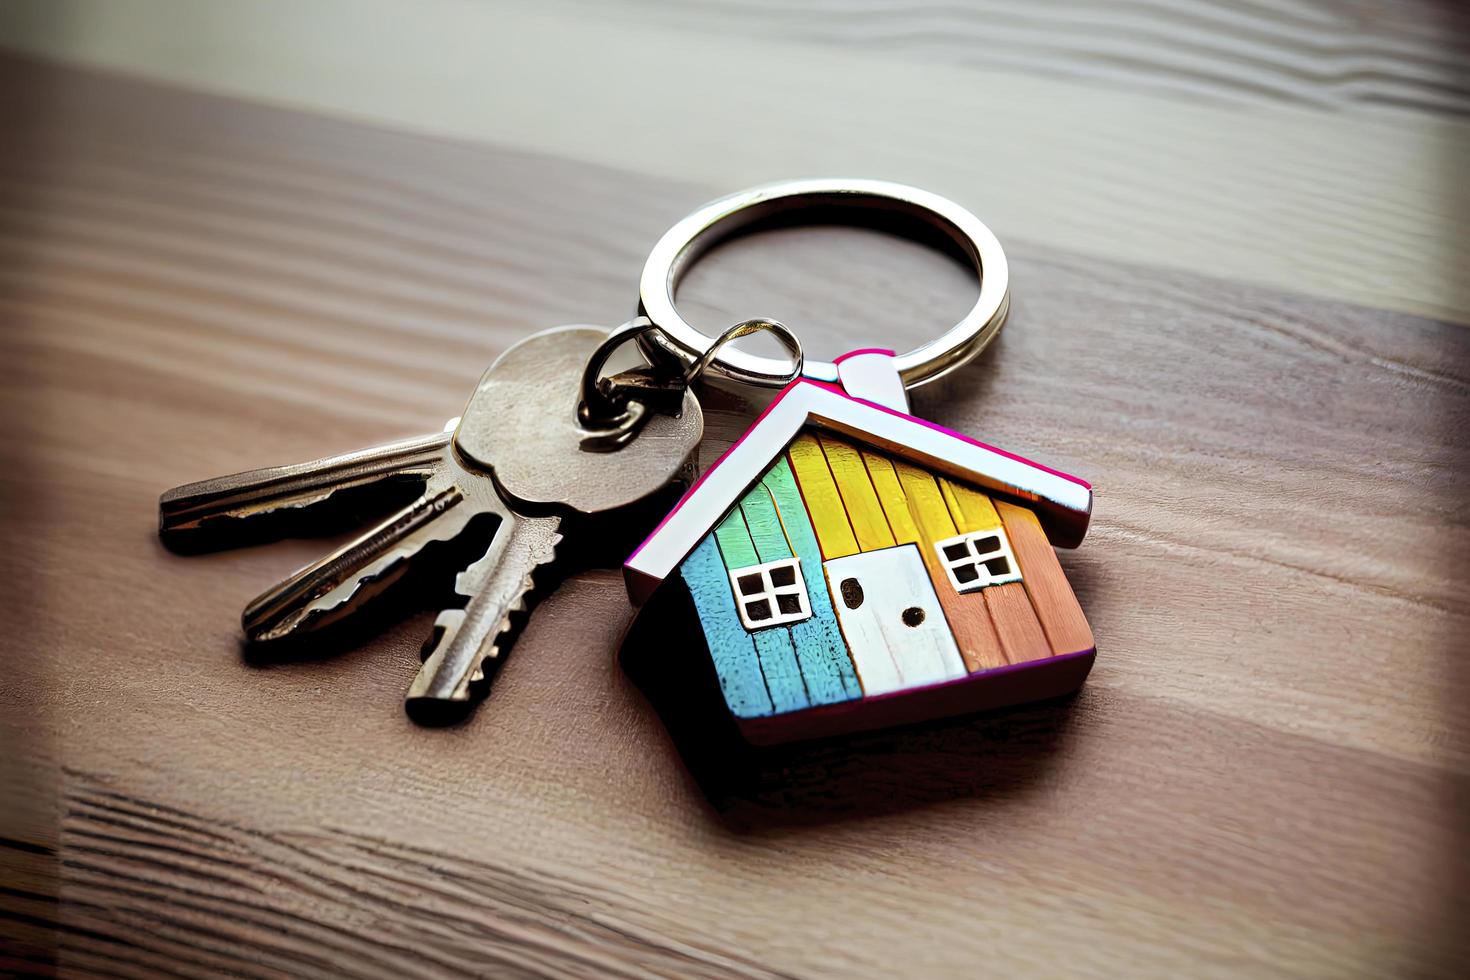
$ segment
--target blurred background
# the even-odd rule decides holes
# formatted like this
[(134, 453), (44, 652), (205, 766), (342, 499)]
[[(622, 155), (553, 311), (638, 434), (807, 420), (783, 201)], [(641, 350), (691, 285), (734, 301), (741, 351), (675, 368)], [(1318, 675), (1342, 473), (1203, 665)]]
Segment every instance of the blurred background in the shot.
[(190, 87), (719, 188), (805, 174), (855, 174), (906, 180), (964, 201), (1006, 239), (1053, 245), (1114, 259), (1179, 268), (1409, 312), (1467, 318), (1465, 120), (1470, 108), (1470, 14), (1454, 0), (1066, 0), (1054, 3), (996, 0), (938, 4), (911, 0), (488, 1), (484, 0), (9, 0), (0, 7), (0, 39), (16, 51)]

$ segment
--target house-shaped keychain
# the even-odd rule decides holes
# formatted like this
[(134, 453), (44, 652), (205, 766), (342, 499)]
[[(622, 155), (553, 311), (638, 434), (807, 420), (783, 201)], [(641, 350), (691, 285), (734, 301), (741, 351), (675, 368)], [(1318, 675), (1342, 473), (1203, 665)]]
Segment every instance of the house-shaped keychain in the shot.
[(726, 705), (747, 740), (760, 744), (880, 727), (1065, 694), (1082, 684), (1096, 655), (1091, 631), (1052, 548), (1078, 546), (1090, 519), (1092, 493), (1089, 484), (908, 414), (908, 402), (889, 351), (858, 351), (837, 360), (839, 385), (802, 378), (787, 386), (741, 439), (702, 477), (624, 566), (630, 596), (640, 606), (659, 590), (683, 590), (678, 599), (692, 606), (702, 635), (666, 656), (708, 656)]

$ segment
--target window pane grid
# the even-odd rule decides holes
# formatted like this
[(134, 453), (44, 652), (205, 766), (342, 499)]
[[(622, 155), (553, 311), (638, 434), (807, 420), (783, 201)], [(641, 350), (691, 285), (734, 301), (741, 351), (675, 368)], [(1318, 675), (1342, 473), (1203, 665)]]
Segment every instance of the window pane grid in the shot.
[(1012, 549), (1003, 529), (997, 528), (973, 532), (936, 542), (935, 549), (955, 589), (962, 593), (978, 591), (993, 585), (1019, 581), (1022, 577)]
[(806, 620), (812, 615), (799, 559), (795, 557), (736, 569), (729, 573), (738, 611), (743, 625), (751, 631)]

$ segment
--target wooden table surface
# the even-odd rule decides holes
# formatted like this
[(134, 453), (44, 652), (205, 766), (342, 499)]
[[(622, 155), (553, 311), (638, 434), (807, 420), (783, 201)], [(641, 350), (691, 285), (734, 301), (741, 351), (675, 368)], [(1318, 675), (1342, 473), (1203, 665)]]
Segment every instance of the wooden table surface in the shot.
[[(316, 30), (313, 61), (281, 26), (320, 0), (202, 40), (203, 14), (151, 32), (97, 4), (12, 8), (4, 25), (23, 55), (0, 58), (0, 462), (4, 642), (0, 971), (79, 976), (1452, 976), (1466, 967), (1470, 877), (1467, 463), (1470, 451), (1470, 290), (1466, 286), (1464, 18), (1441, 7), (1349, 3), (1073, 5), (1053, 22), (1000, 0), (961, 11), (797, 4), (784, 11), (637, 3), (614, 15), (568, 0), (505, 18), (550, 18), (569, 47), (605, 30), (681, 41), (667, 57), (808, 45), (796, 74), (849, 57), (954, 105), (928, 72), (1067, 88), (1098, 125), (1057, 129), (1063, 104), (1031, 88), (1032, 112), (994, 116), (1004, 147), (965, 135), (984, 181), (970, 183), (952, 140), (811, 123), (813, 148), (751, 145), (763, 127), (800, 124), (787, 100), (711, 105), (709, 117), (661, 118), (610, 147), (594, 87), (572, 102), (541, 87), (484, 87), (485, 120), (465, 88), (502, 70), (447, 42), (336, 83), (373, 44), (418, 45), (421, 18)], [(181, 558), (155, 540), (157, 494), (173, 484), (433, 430), (458, 411), (485, 363), (531, 330), (566, 322), (618, 323), (631, 314), (642, 255), (668, 224), (700, 202), (792, 164), (927, 182), (993, 219), (1014, 264), (1012, 322), (977, 364), (915, 394), (918, 413), (1091, 480), (1098, 493), (1091, 535), (1062, 559), (1098, 636), (1098, 667), (1075, 699), (794, 750), (737, 779), (697, 772), (614, 657), (631, 616), (617, 572), (579, 574), (540, 606), (485, 704), (462, 726), (419, 729), (400, 710), (432, 610), (336, 655), (264, 665), (242, 655), (237, 615), (245, 600), (331, 543), (317, 539)], [(869, 343), (909, 347), (966, 308), (969, 279), (920, 247), (853, 230), (767, 233), (726, 247), (692, 275), (682, 303), (706, 327), (774, 313), (824, 355)], [(758, 400), (720, 391), (707, 397), (708, 462), (748, 424)], [(1205, 122), (1229, 119), (1245, 158), (1223, 156)], [(478, 5), (433, 0), (448, 24), (480, 22)], [(650, 100), (683, 98), (669, 76), (647, 80)], [(1170, 139), (1149, 121), (1202, 127)], [(1035, 163), (1016, 145), (1033, 125)], [(811, 96), (843, 113), (842, 92)]]

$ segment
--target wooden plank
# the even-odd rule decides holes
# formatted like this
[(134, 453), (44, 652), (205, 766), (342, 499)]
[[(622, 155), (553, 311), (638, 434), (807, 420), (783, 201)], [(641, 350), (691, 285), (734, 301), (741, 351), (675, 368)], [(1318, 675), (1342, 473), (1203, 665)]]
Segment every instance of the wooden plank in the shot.
[(1053, 652), (1061, 654), (1094, 648), (1095, 642), (1091, 628), (1070, 584), (1034, 513), (1028, 509), (999, 500), (996, 505), (1020, 567), (1024, 585)]
[[(1467, 710), (1464, 494), (1470, 419), (1470, 333), (1453, 325), (1049, 248), (958, 186), (918, 173), (919, 184), (952, 190), (1001, 233), (1012, 263), (1017, 314), (978, 364), (918, 392), (923, 415), (1096, 482), (1097, 521), (1069, 569), (1105, 653), (1076, 701), (796, 748), (758, 777), (697, 780), (647, 701), (611, 665), (630, 612), (616, 572), (575, 575), (538, 606), (480, 711), (452, 731), (413, 729), (399, 707), (430, 613), (303, 662), (255, 667), (238, 655), (240, 602), (323, 549), (313, 540), (185, 559), (149, 545), (157, 492), (177, 482), (356, 448), (435, 427), (460, 408), (490, 356), (535, 328), (625, 308), (645, 247), (694, 203), (745, 185), (739, 172), (701, 184), (409, 134), (35, 65), (3, 73), (4, 186), (0, 468), (7, 682), (24, 710), (0, 710), (0, 746), (45, 771), (27, 790), (0, 779), (0, 824), (22, 792), (54, 814), (35, 841), (62, 899), (43, 912), (70, 972), (115, 976), (504, 974), (890, 977), (917, 962), (938, 975), (1072, 973), (1133, 976), (1262, 975), (1449, 977), (1470, 957), (1462, 913)], [(714, 325), (816, 302), (824, 315), (908, 350), (972, 298), (966, 277), (903, 320), (882, 317), (896, 259), (921, 275), (938, 264), (922, 249), (843, 230), (795, 229), (738, 243), (689, 277), (684, 298)], [(742, 432), (759, 406), (725, 392), (709, 404), (706, 460)], [(840, 351), (841, 331), (814, 321), (801, 337), (815, 350)], [(1318, 146), (1316, 175), (1334, 198), (1338, 173)], [(1431, 149), (1384, 140), (1384, 150), (1423, 163)], [(1225, 212), (1238, 197), (1214, 192), (1195, 201)], [(1316, 225), (1323, 243), (1321, 207), (1283, 216)], [(1220, 833), (1225, 808), (1250, 834)], [(536, 87), (512, 99), (540, 112)], [(514, 933), (451, 924), (514, 923)]]
[(755, 551), (762, 563), (792, 557), (792, 552), (782, 522), (768, 488), (762, 483), (757, 483), (742, 500), (739, 508), (745, 519), (745, 524)]
[(921, 468), (900, 460), (894, 460), (894, 466), (908, 504), (909, 510), (924, 539), (930, 543), (956, 536), (957, 530), (936, 479), (932, 474)]
[(681, 572), (693, 598), (725, 701), (732, 713), (740, 717), (758, 717), (772, 714), (773, 705), (761, 668), (754, 640), (742, 625), (737, 612), (726, 567), (714, 534), (707, 536), (681, 566)]
[(717, 525), (714, 533), (717, 541), (720, 555), (727, 569), (731, 571), (744, 567), (759, 564), (761, 560), (755, 548), (741, 507), (737, 506)]
[(855, 554), (860, 550), (835, 482), (820, 445), (810, 433), (803, 433), (788, 446), (787, 454), (824, 559)]
[[(953, 536), (957, 533), (935, 478), (926, 471), (901, 461), (892, 461), (891, 465), (899, 491), (896, 495), (891, 488), (883, 495), (885, 507), (898, 508), (900, 497), (918, 536), (916, 542), (954, 636), (967, 666), (972, 671), (1001, 666), (1008, 662), (987, 606), (979, 594), (962, 595), (955, 590), (933, 546), (935, 542)], [(888, 483), (885, 468), (870, 461), (870, 473), (881, 474), (882, 483)]]
[[(783, 146), (781, 173), (827, 173), (833, 160), (862, 158), (869, 173), (901, 173), (968, 203), (995, 229), (1024, 229), (1028, 241), (1128, 262), (1257, 282), (1378, 307), (1470, 319), (1470, 247), (1459, 233), (1457, 183), (1438, 179), (1425, 160), (1462, 160), (1470, 141), (1460, 121), (1382, 109), (1407, 104), (1459, 115), (1470, 96), (1461, 76), (1463, 21), (1444, 0), (1416, 0), (1417, 19), (1377, 0), (1361, 14), (1331, 9), (1343, 0), (1310, 0), (1321, 8), (1304, 14), (1297, 0), (1235, 5), (1189, 0), (1189, 13), (1162, 16), (1166, 3), (1038, 5), (1006, 0), (991, 12), (944, 4), (906, 12), (884, 3), (853, 17), (767, 4), (705, 4), (699, 13), (663, 0), (661, 15), (684, 23), (636, 23), (598, 3), (596, 13), (446, 0), (377, 0), (380, 15), (361, 17), (360, 0), (275, 3), (268, 18), (248, 4), (215, 4), (202, 14), (193, 0), (13, 0), (0, 6), (0, 32), (13, 46), (122, 72), (483, 142), (526, 153), (624, 169), (648, 118), (689, 120), (639, 166), (663, 188), (638, 202), (661, 228), (684, 212), (667, 206), (673, 186), (720, 193), (769, 174), (730, 154), (723, 120), (738, 117), (748, 145)], [(900, 320), (873, 315), (903, 284), (888, 266), (880, 288), (852, 289), (839, 268), (823, 311), (828, 322), (883, 324), (885, 344)], [(1340, 112), (1282, 112), (1270, 102), (1297, 89), (1307, 104), (1353, 103)], [(1026, 73), (1069, 42), (1080, 47), (1050, 78)], [(485, 112), (484, 93), (536, 92), (532, 101)], [(681, 85), (657, 85), (623, 67), (655, 62)], [(1324, 235), (1318, 215), (1334, 213), (1353, 200), (1353, 218)], [(771, 36), (756, 44), (729, 24), (743, 18)], [(1114, 161), (1106, 173), (1077, 169), (1082, 157)], [(55, 30), (56, 10), (87, 30)], [(155, 22), (167, 23), (172, 43), (161, 51)], [(1324, 171), (1323, 159), (1354, 160), (1358, 165)], [(1135, 86), (1186, 94), (1178, 99), (1128, 89)], [(811, 139), (811, 119), (824, 119), (823, 139)], [(925, 301), (923, 309), (942, 320), (945, 306)], [(904, 323), (929, 322), (902, 305)], [(472, 51), (452, 42), (476, 37)]]
[[(744, 16), (764, 41), (725, 26), (741, 19), (736, 4), (706, 4), (709, 20), (665, 0), (653, 21), (636, 22), (602, 4), (572, 15), (549, 4), (476, 4), (455, 0), (378, 0), (382, 16), (360, 17), (360, 0), (275, 1), (267, 14), (248, 4), (216, 4), (200, 14), (195, 0), (14, 0), (0, 5), (0, 33), (12, 45), (129, 73), (495, 144), (523, 152), (624, 168), (646, 119), (690, 120), (640, 166), (667, 191), (638, 201), (664, 224), (683, 210), (661, 210), (672, 186), (724, 191), (770, 175), (730, 155), (723, 120), (739, 117), (748, 144), (783, 146), (781, 173), (827, 173), (833, 160), (862, 158), (869, 173), (898, 173), (967, 202), (995, 229), (1025, 229), (1029, 241), (1114, 259), (1285, 287), (1372, 306), (1470, 319), (1463, 269), (1470, 269), (1470, 250), (1455, 224), (1426, 218), (1458, 214), (1454, 182), (1435, 179), (1422, 160), (1462, 159), (1470, 140), (1459, 121), (1381, 109), (1406, 103), (1464, 113), (1462, 20), (1444, 0), (1417, 0), (1416, 19), (1389, 12), (1361, 15), (1327, 10), (1275, 18), (1199, 0), (1182, 16), (1160, 15), (1173, 5), (1154, 0), (1149, 9), (1089, 0), (1087, 13), (1011, 0), (995, 13), (940, 5), (921, 13), (869, 6), (855, 17), (751, 3)], [(822, 309), (827, 323), (882, 322), (890, 336), (897, 323), (872, 313), (904, 285), (889, 265), (881, 289), (837, 289)], [(1072, 45), (1080, 56), (1058, 61), (1059, 78), (1031, 75), (1008, 27), (1045, 52)], [(1281, 112), (1272, 101), (1297, 86), (1312, 104), (1359, 101), (1342, 112)], [(622, 66), (656, 62), (680, 85), (655, 85)], [(1354, 200), (1354, 219), (1324, 234), (1319, 218)], [(1114, 160), (1109, 173), (1078, 172), (1081, 157)], [(1186, 94), (1176, 100), (1127, 90), (1129, 83)], [(416, 18), (413, 31), (374, 31), (394, 18)], [(59, 8), (85, 32), (52, 29)], [(1359, 253), (1377, 257), (1348, 276), (1341, 270)], [(143, 8), (172, 32), (167, 50)], [(1358, 162), (1323, 175), (1323, 158)], [(556, 110), (525, 109), (517, 92)], [(811, 139), (811, 119), (824, 119), (822, 140)], [(1210, 104), (1219, 95), (1260, 104)], [(1177, 32), (1155, 35), (1155, 25), (1172, 22)], [(926, 322), (900, 305), (906, 323)], [(487, 113), (484, 92), (502, 99)], [(471, 51), (452, 41), (478, 37)]]
[(862, 553), (826, 562), (826, 572), (832, 587), (835, 608), (866, 695), (882, 694), (963, 677), (968, 673), (916, 545), (901, 547)]
[(861, 455), (855, 447), (844, 441), (823, 433), (819, 440), (859, 547), (863, 551), (892, 547), (896, 542)]
[[(768, 492), (762, 484), (757, 483), (738, 506), (717, 527), (715, 535), (725, 567), (730, 571), (743, 567), (790, 556)], [(775, 626), (746, 632), (752, 637), (759, 667), (773, 712), (778, 713), (808, 707), (810, 703), (788, 627)], [(752, 502), (765, 551), (758, 548), (745, 515), (746, 502)], [(732, 594), (732, 603), (739, 601), (727, 575), (726, 587)], [(774, 522), (774, 536), (780, 539), (779, 547), (773, 539), (772, 528)], [(761, 512), (762, 500), (770, 514)]]
[(1022, 582), (1014, 582), (987, 588), (978, 594), (984, 599), (1008, 662), (1018, 663), (1050, 657), (1053, 652)]
[(884, 512), (897, 543), (920, 542), (923, 537), (909, 507), (908, 502), (892, 461), (888, 457), (865, 449), (862, 455), (878, 500)]
[(790, 626), (791, 634), (811, 704), (828, 704), (860, 697), (862, 691), (833, 609), (822, 566), (822, 557), (815, 532), (805, 510), (801, 493), (786, 458), (782, 456), (761, 479), (775, 504), (794, 555), (799, 558), (813, 614), (812, 618)]
[(948, 509), (959, 534), (1001, 527), (1001, 520), (989, 496), (969, 486), (941, 476), (938, 481)]
[(752, 634), (761, 670), (771, 702), (773, 714), (802, 709), (811, 705), (789, 627), (777, 626), (756, 631)]

